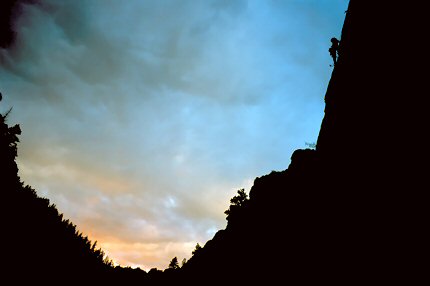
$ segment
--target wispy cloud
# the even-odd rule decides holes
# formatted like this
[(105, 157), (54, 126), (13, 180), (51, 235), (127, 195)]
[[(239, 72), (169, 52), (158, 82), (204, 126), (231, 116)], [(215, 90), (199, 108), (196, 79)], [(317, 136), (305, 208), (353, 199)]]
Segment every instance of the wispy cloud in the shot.
[(339, 34), (347, 1), (128, 1), (65, 1), (43, 0), (39, 5), (25, 5), (16, 23), (17, 39), (13, 48), (0, 50), (0, 88), (5, 97), (6, 105), (13, 106), (12, 120), (20, 123), (23, 130), (19, 152), (19, 168), (25, 181), (51, 200), (86, 233), (95, 240), (119, 263), (164, 268), (172, 256), (189, 257), (196, 242), (204, 243), (216, 230), (225, 226), (223, 212), (237, 189), (250, 186), (254, 177), (288, 166), (292, 151), (316, 140), (323, 112), (323, 95), (330, 74), (328, 50), (329, 38)]

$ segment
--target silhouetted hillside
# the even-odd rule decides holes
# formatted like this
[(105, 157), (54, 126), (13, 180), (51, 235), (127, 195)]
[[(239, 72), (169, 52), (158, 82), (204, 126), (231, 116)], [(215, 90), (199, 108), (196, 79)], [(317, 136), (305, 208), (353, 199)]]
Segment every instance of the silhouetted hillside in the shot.
[(0, 176), (2, 231), (2, 279), (13, 285), (78, 285), (119, 285), (130, 284), (138, 282), (153, 285), (165, 284), (171, 277), (171, 271), (161, 271), (154, 269), (147, 273), (139, 268), (135, 269), (128, 267), (113, 266), (109, 259), (101, 249), (97, 247), (96, 242), (92, 242), (78, 230), (76, 225), (64, 217), (48, 199), (38, 196), (35, 190), (29, 186), (25, 186), (18, 176), (18, 168), (16, 162), (18, 137), (21, 133), (20, 125), (8, 126), (7, 119), (10, 110), (5, 114), (0, 114)]
[(418, 34), (425, 26), (416, 25), (412, 12), (416, 8), (406, 4), (369, 2), (352, 0), (347, 11), (338, 52), (339, 56), (333, 71), (325, 97), (326, 107), (316, 149), (297, 150), (293, 153), (291, 163), (287, 170), (270, 174), (256, 179), (250, 191), (250, 198), (229, 215), (227, 229), (219, 231), (183, 268), (186, 281), (198, 285), (209, 279), (212, 284), (239, 285), (262, 283), (266, 285), (314, 285), (323, 283), (344, 285), (412, 281), (423, 267), (417, 260), (424, 244), (420, 244), (424, 225), (427, 221), (422, 204), (424, 197), (423, 187), (428, 184), (422, 175), (422, 160), (411, 144), (414, 132), (428, 130), (426, 121), (417, 121), (414, 112), (418, 112), (419, 101), (413, 102), (417, 88), (416, 65), (409, 56), (412, 49), (408, 36)]
[(411, 41), (405, 35), (420, 34), (425, 27), (416, 23), (411, 12), (420, 7), (389, 2), (351, 0), (347, 12), (338, 51), (339, 55), (325, 97), (325, 114), (315, 149), (295, 150), (289, 169), (256, 178), (248, 196), (242, 189), (231, 201), (231, 206), (226, 212), (228, 225), (202, 247), (197, 247), (189, 261), (181, 269), (174, 258), (166, 271), (153, 270), (146, 272), (129, 268), (112, 267), (101, 250), (76, 230), (75, 225), (65, 219), (48, 200), (38, 197), (30, 187), (24, 187), (19, 179), (15, 162), (17, 135), (21, 134), (18, 126), (8, 127), (5, 115), (0, 118), (1, 183), (5, 246), (6, 276), (15, 280), (31, 278), (36, 282), (88, 284), (88, 280), (100, 285), (153, 284), (200, 285), (298, 285), (335, 284), (340, 285), (401, 283), (410, 285), (424, 270), (424, 243), (427, 215), (426, 151), (416, 147), (417, 136), (428, 131), (427, 122), (416, 115), (422, 102), (422, 92), (417, 93), (423, 82), (417, 82), (417, 61), (411, 60)]
[(105, 256), (102, 250), (96, 247), (96, 243), (92, 243), (88, 238), (78, 231), (75, 225), (60, 214), (55, 205), (51, 204), (48, 199), (39, 197), (31, 187), (23, 185), (18, 175), (18, 169), (16, 163), (18, 136), (21, 132), (19, 125), (9, 127), (7, 123), (7, 114), (0, 116), (0, 160), (1, 164), (0, 181), (2, 200), (2, 241), (3, 245), (2, 258), (4, 263), (2, 276), (13, 285), (24, 285), (30, 281), (41, 282), (51, 285), (65, 282), (77, 282), (84, 277), (90, 281), (99, 281), (112, 266), (110, 262)]

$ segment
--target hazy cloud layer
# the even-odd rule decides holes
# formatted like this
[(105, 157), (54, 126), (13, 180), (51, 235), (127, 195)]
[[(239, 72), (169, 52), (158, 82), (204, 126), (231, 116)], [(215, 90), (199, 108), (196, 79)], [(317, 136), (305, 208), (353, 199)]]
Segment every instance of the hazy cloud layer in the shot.
[(224, 212), (237, 189), (250, 187), (254, 178), (287, 167), (293, 150), (305, 147), (305, 142), (315, 142), (323, 114), (323, 96), (330, 75), (329, 38), (339, 36), (347, 1), (116, 1), (65, 1), (43, 0), (40, 4), (24, 6), (15, 24), (17, 39), (12, 49), (0, 49), (0, 89), (4, 96), (3, 109), (13, 105), (12, 121), (20, 123), (23, 130), (19, 152), (19, 168), (24, 180), (57, 205), (80, 229), (103, 247), (115, 261), (123, 264), (165, 268), (173, 256), (188, 257), (197, 242), (203, 244), (216, 230), (225, 227)]

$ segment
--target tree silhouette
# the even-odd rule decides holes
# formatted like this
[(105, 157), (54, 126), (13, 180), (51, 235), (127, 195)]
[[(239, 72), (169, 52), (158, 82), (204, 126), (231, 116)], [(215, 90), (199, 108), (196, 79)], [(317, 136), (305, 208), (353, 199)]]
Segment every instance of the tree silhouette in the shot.
[(202, 248), (199, 243), (197, 243), (194, 250), (193, 249), (192, 254), (193, 256), (199, 252)]
[[(8, 116), (11, 112), (12, 108), (4, 114), (0, 114), (0, 160), (1, 164), (0, 175), (0, 183), (2, 186), (2, 190), (15, 190), (20, 187), (20, 180), (18, 174), (18, 168), (15, 159), (17, 155), (17, 144), (19, 140), (18, 136), (22, 133), (19, 125), (17, 124), (11, 127), (8, 126), (7, 121)], [(5, 194), (9, 195), (10, 193)], [(1, 96), (0, 99), (1, 102)]]
[(181, 263), (181, 267), (182, 267), (187, 263), (187, 259), (185, 258), (184, 257)]
[(233, 213), (237, 212), (239, 209), (240, 208), (244, 206), (249, 199), (244, 189), (241, 189), (237, 191), (238, 194), (232, 198), (231, 198), (230, 202), (231, 204), (228, 209), (224, 212), (227, 216), (227, 219)]
[(175, 269), (175, 270), (180, 268), (179, 265), (177, 257), (174, 257), (170, 262), (168, 268), (171, 269)]

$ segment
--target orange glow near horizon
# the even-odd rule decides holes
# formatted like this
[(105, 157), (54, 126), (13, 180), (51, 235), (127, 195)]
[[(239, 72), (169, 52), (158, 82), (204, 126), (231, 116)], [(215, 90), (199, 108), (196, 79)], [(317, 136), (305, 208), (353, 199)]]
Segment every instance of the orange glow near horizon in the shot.
[(17, 162), (21, 179), (36, 190), (39, 196), (47, 198), (85, 235), (121, 266), (138, 266), (143, 269), (166, 268), (173, 257), (189, 258), (197, 242), (202, 246), (227, 224), (224, 212), (229, 206), (231, 198), (243, 187), (248, 193), (255, 178), (288, 168), (293, 150), (305, 147), (305, 142), (316, 142), (324, 111), (324, 96), (331, 71), (332, 59), (327, 51), (332, 37), (340, 34), (348, 0), (327, 1), (126, 1), (67, 1), (44, 0), (50, 8), (26, 2), (13, 25), (17, 44), (0, 50), (0, 70), (2, 101), (0, 109), (14, 107), (8, 119), (11, 124), (20, 124), (21, 131)]

